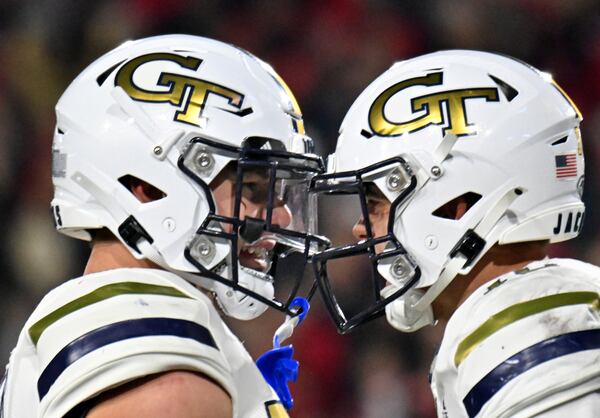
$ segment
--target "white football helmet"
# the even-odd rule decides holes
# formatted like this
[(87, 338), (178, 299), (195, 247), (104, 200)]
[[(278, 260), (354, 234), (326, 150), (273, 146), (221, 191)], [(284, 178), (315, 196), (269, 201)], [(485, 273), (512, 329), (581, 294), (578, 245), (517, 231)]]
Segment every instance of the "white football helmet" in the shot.
[[(127, 42), (98, 59), (82, 72), (67, 89), (56, 106), (57, 123), (53, 145), (53, 178), (55, 193), (52, 206), (58, 231), (75, 238), (91, 240), (90, 230), (107, 227), (138, 259), (146, 258), (214, 292), (225, 313), (240, 319), (252, 319), (271, 306), (287, 312), (294, 295), (282, 301), (274, 298), (273, 278), (269, 271), (240, 266), (238, 252), (243, 245), (266, 239), (270, 244), (256, 247), (268, 266), (281, 251), (308, 252), (316, 215), (311, 201), (306, 199), (309, 177), (322, 170), (321, 159), (312, 154), (312, 140), (304, 134), (302, 115), (295, 99), (283, 80), (265, 63), (244, 50), (211, 39), (184, 35), (168, 35)], [(259, 171), (270, 186), (263, 198), (264, 217), (239, 219), (244, 176)], [(209, 184), (231, 161), (237, 169), (234, 214), (220, 214)], [(123, 183), (132, 178), (146, 182), (162, 192), (163, 198), (142, 204)], [(284, 201), (293, 216), (288, 225), (277, 225), (272, 214)], [(298, 285), (287, 286), (297, 291)]]
[[(328, 249), (315, 256), (314, 269), (331, 314), (342, 332), (385, 312), (391, 325), (403, 331), (413, 331), (434, 322), (431, 303), (456, 276), (466, 274), (493, 245), (540, 240), (557, 242), (577, 237), (583, 223), (584, 205), (581, 200), (584, 174), (584, 163), (579, 126), (582, 117), (574, 104), (549, 75), (509, 57), (477, 51), (451, 50), (426, 55), (395, 64), (367, 87), (352, 105), (342, 124), (336, 150), (328, 162), (328, 173), (313, 179), (313, 191), (320, 193), (356, 193), (359, 197), (368, 238), (352, 245)], [(367, 307), (349, 318), (336, 298), (327, 270), (327, 261), (363, 253), (371, 259), (376, 298)], [(364, 187), (372, 182), (392, 203), (386, 236), (374, 237), (369, 224)], [(474, 203), (460, 219), (447, 219), (438, 209), (460, 196)], [(385, 242), (385, 250), (377, 254), (373, 246)]]

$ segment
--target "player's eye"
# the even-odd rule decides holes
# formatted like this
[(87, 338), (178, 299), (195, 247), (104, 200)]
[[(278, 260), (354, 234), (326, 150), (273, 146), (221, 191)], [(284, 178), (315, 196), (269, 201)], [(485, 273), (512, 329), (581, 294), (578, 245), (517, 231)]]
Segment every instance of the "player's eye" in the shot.
[(268, 196), (268, 188), (266, 183), (257, 181), (244, 181), (242, 185), (242, 196), (247, 199), (253, 203), (258, 204), (264, 204)]
[(372, 184), (368, 184), (366, 188), (366, 194), (365, 194), (367, 206), (368, 211), (370, 215), (377, 215), (385, 213), (389, 210), (390, 202), (376, 186)]

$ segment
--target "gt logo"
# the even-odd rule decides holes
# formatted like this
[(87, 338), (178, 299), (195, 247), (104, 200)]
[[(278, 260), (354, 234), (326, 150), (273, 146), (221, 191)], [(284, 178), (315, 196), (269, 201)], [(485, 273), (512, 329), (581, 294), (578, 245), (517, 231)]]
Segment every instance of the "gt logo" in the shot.
[[(488, 101), (498, 102), (498, 89), (494, 87), (486, 88), (474, 88), (444, 91), (413, 98), (411, 102), (411, 111), (415, 113), (425, 111), (423, 115), (407, 121), (391, 121), (385, 116), (384, 109), (390, 98), (399, 92), (413, 86), (432, 86), (441, 85), (443, 81), (443, 72), (435, 72), (424, 76), (408, 79), (395, 84), (385, 90), (376, 99), (369, 110), (369, 123), (373, 132), (380, 136), (395, 136), (416, 131), (431, 125), (446, 125), (443, 129), (443, 136), (447, 131), (458, 136), (471, 135), (476, 133), (473, 127), (468, 122), (465, 106), (466, 99), (482, 98)], [(447, 116), (442, 110), (442, 102), (447, 104)]]
[(216, 94), (228, 99), (228, 104), (239, 110), (244, 99), (242, 94), (231, 89), (205, 80), (167, 72), (160, 73), (155, 85), (168, 88), (155, 91), (146, 89), (138, 85), (134, 79), (136, 74), (143, 65), (158, 61), (167, 61), (174, 62), (182, 68), (195, 71), (199, 68), (202, 60), (194, 57), (186, 57), (169, 53), (152, 53), (135, 58), (124, 64), (116, 74), (115, 85), (122, 87), (132, 99), (145, 102), (168, 103), (180, 109), (175, 112), (174, 120), (196, 126), (202, 126), (202, 112), (209, 94)]

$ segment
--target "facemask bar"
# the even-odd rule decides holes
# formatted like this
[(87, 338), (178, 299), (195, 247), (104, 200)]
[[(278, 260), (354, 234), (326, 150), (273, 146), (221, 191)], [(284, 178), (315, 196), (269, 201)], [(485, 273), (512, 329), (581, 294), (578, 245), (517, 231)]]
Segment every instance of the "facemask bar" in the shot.
[[(303, 275), (301, 270), (293, 280), (289, 296), (281, 300), (271, 299), (240, 284), (238, 268), (240, 266), (238, 252), (239, 239), (242, 235), (248, 243), (267, 237), (277, 242), (271, 267), (266, 273), (243, 267), (243, 269), (257, 280), (274, 280), (277, 261), (282, 253), (293, 251), (301, 253), (305, 264), (315, 249), (327, 245), (327, 240), (317, 235), (315, 230), (296, 231), (272, 224), (273, 213), (275, 206), (275, 188), (277, 177), (286, 174), (292, 178), (306, 180), (308, 190), (308, 179), (324, 170), (322, 158), (287, 152), (279, 141), (266, 138), (252, 137), (246, 139), (241, 147), (226, 145), (205, 137), (196, 137), (191, 140), (183, 155), (179, 158), (178, 167), (204, 190), (209, 206), (209, 212), (184, 251), (185, 258), (199, 270), (201, 276), (213, 279), (289, 315), (296, 315), (289, 308), (301, 286)], [(237, 163), (235, 182), (235, 199), (233, 216), (226, 216), (219, 214), (209, 186), (190, 165), (186, 158), (192, 148), (200, 146), (209, 154), (222, 155)], [(265, 205), (266, 213), (265, 219), (252, 218), (240, 219), (240, 207), (242, 203), (242, 180), (247, 169), (260, 168), (268, 173), (268, 192)], [(203, 260), (203, 255), (214, 250), (214, 241), (227, 242), (231, 250), (222, 262), (211, 268), (207, 268), (207, 260)], [(315, 283), (307, 293), (310, 300), (316, 289)], [(226, 225), (230, 226), (231, 232), (224, 231)], [(316, 208), (308, 216), (316, 216)], [(293, 248), (288, 244), (293, 241)]]
[[(417, 188), (417, 179), (406, 160), (400, 157), (395, 157), (358, 170), (315, 176), (311, 181), (311, 192), (319, 194), (358, 194), (362, 216), (365, 227), (367, 238), (356, 243), (327, 249), (312, 256), (313, 271), (328, 310), (339, 331), (344, 334), (357, 326), (383, 315), (387, 304), (400, 297), (417, 284), (421, 275), (419, 267), (414, 263), (394, 234), (393, 229), (396, 212), (412, 195)], [(368, 307), (349, 317), (337, 299), (328, 272), (328, 262), (336, 259), (355, 256), (360, 254), (367, 254), (369, 261), (373, 291), (372, 300)], [(401, 189), (397, 198), (391, 203), (387, 226), (387, 234), (374, 238), (370, 221), (366, 195), (366, 183), (371, 182), (372, 173), (383, 171), (395, 173), (402, 172), (402, 176), (396, 178), (403, 178), (407, 180), (405, 187)], [(397, 285), (398, 289), (385, 297), (381, 295), (381, 283), (387, 282), (378, 271), (379, 264), (392, 259), (392, 268), (399, 263), (405, 268), (412, 270), (410, 278)], [(377, 254), (374, 248), (378, 245), (385, 245), (385, 250)]]

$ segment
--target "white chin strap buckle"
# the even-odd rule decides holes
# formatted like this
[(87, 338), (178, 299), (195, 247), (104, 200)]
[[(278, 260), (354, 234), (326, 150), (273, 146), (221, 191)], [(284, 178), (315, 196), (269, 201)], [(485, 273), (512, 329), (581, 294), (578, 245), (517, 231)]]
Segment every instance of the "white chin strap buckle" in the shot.
[[(256, 318), (266, 311), (267, 305), (252, 297), (225, 284), (216, 281), (211, 289), (217, 297), (217, 301), (224, 313), (229, 316), (241, 320), (251, 320)], [(274, 295), (274, 289), (272, 280), (270, 280), (268, 275), (240, 266), (238, 269), (238, 284), (268, 299), (272, 300)], [(227, 271), (220, 273), (227, 278)]]
[[(405, 332), (414, 332), (428, 325), (433, 325), (435, 322), (433, 311), (431, 305), (426, 306), (424, 310), (417, 310), (413, 307), (425, 292), (418, 289), (411, 289), (405, 294), (397, 299), (386, 305), (385, 310), (387, 320), (391, 326), (400, 331)], [(383, 296), (388, 295), (398, 290), (395, 286), (388, 286), (381, 291)]]

